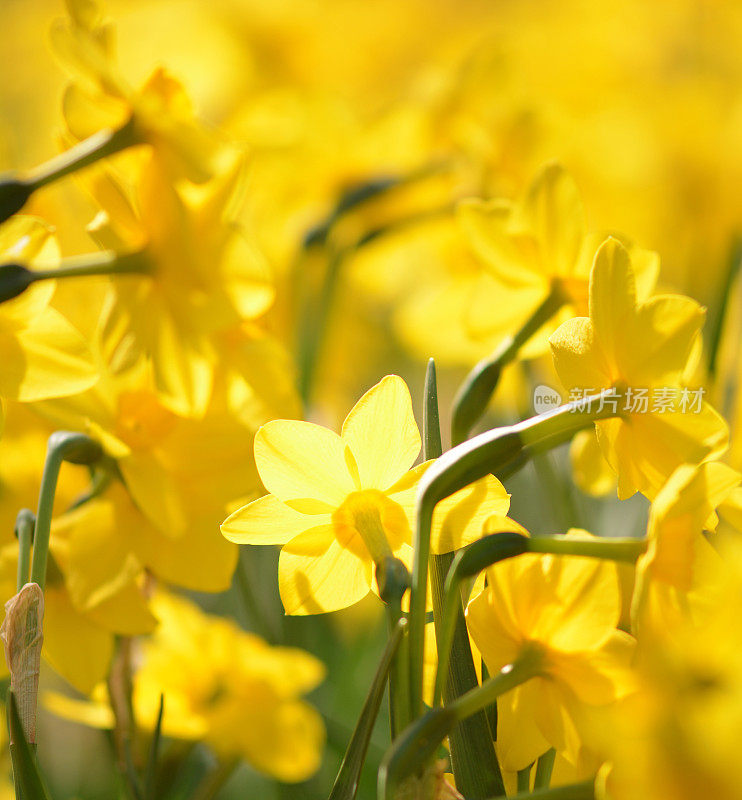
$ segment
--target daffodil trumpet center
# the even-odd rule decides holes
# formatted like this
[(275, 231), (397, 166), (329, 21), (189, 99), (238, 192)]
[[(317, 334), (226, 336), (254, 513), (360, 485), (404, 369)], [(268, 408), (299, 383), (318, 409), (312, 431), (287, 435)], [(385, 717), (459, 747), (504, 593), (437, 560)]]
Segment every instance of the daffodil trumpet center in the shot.
[(519, 351), (534, 335), (545, 324), (568, 302), (568, 297), (558, 279), (554, 279), (548, 294), (515, 334), (506, 338), (492, 354), (479, 362), (467, 376), (457, 392), (454, 402), (452, 417), (452, 442), (456, 445), (465, 440), (470, 430), (481, 417), (495, 392), (503, 369), (516, 358)]

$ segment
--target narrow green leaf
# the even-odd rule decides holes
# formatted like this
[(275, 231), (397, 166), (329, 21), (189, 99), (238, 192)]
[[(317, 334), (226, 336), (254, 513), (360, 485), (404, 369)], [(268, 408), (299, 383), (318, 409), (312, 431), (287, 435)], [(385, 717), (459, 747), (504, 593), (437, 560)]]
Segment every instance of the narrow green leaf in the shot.
[(49, 800), (49, 795), (42, 779), (34, 753), (26, 738), (21, 721), (14, 692), (9, 689), (6, 695), (6, 702), (10, 744), (10, 750), (13, 768), (14, 779), (17, 791), (17, 800)]
[(160, 693), (160, 697), (157, 720), (151, 741), (144, 781), (144, 800), (154, 800), (155, 796), (157, 768), (163, 716), (164, 712), (164, 694)]
[(385, 689), (387, 679), (395, 656), (406, 631), (407, 623), (404, 617), (397, 622), (384, 651), (344, 757), (328, 800), (353, 800), (356, 795), (369, 744)]

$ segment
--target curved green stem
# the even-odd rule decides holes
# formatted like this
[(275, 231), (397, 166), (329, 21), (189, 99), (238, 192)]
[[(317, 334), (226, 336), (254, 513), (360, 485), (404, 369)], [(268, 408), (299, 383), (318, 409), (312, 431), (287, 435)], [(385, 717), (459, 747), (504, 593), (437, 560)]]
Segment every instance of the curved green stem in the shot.
[(494, 702), (500, 696), (539, 674), (542, 660), (539, 650), (533, 648), (525, 651), (513, 664), (509, 665), (479, 686), (466, 693), (447, 706), (431, 709), (409, 726), (393, 744), (383, 760), (379, 771), (378, 800), (390, 800), (396, 796), (396, 791), (404, 779), (425, 767), (454, 726)]
[(515, 359), (520, 350), (538, 330), (562, 308), (568, 300), (558, 281), (554, 281), (550, 292), (517, 332), (512, 336), (505, 339), (492, 355), (482, 360), (471, 370), (458, 390), (454, 399), (452, 418), (452, 441), (454, 445), (459, 444), (467, 438), (468, 433), (483, 414), (496, 389), (503, 369)]
[(21, 509), (18, 513), (15, 525), (15, 533), (19, 542), (19, 552), (17, 570), (17, 590), (19, 593), (22, 588), (29, 580), (30, 560), (36, 522), (36, 516), (28, 509)]
[(44, 589), (46, 574), (53, 507), (59, 471), (64, 461), (77, 464), (90, 464), (102, 457), (103, 452), (99, 444), (84, 434), (60, 431), (52, 434), (49, 438), (45, 463), (42, 476), (36, 519), (36, 526), (30, 580)]
[(534, 789), (536, 790), (548, 788), (550, 783), (556, 756), (556, 749), (552, 748), (538, 758), (534, 782)]
[(24, 176), (10, 177), (0, 182), (0, 222), (4, 221), (14, 214), (21, 210), (32, 194), (38, 189), (138, 143), (132, 118), (116, 130), (105, 129), (98, 132), (30, 171)]
[(570, 440), (574, 434), (599, 420), (617, 416), (618, 403), (605, 402), (607, 397), (616, 398), (614, 390), (606, 390), (601, 393), (563, 406), (552, 411), (510, 426), (488, 431), (458, 445), (439, 458), (422, 476), (417, 493), (410, 616), (410, 665), (411, 717), (419, 717), (422, 711), (422, 666), (424, 650), (424, 632), (430, 537), (433, 515), (437, 503), (459, 490), (490, 473), (501, 479), (523, 466), (534, 453), (542, 452)]

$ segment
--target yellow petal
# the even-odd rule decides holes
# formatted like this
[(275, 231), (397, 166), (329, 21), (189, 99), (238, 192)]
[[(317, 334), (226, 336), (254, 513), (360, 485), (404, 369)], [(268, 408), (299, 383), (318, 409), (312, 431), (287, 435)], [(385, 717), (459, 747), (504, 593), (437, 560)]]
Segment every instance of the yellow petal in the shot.
[(589, 315), (593, 324), (595, 341), (603, 352), (609, 364), (615, 368), (617, 361), (617, 348), (620, 344), (627, 328), (632, 322), (636, 308), (636, 291), (634, 273), (627, 250), (617, 239), (609, 238), (600, 246), (596, 254), (590, 277), (589, 302)]
[(325, 428), (308, 422), (285, 420), (274, 420), (261, 427), (256, 434), (254, 447), (256, 463), (262, 480), (269, 492), (288, 505), (306, 513), (327, 513), (340, 506), (348, 494), (359, 489), (351, 476), (350, 467), (355, 470), (353, 457), (347, 445), (340, 436)]
[(532, 231), (539, 244), (546, 274), (550, 276), (566, 277), (571, 276), (578, 262), (586, 229), (584, 208), (575, 182), (562, 166), (552, 162), (545, 167), (529, 189), (522, 206), (521, 215), (525, 227)]
[(696, 301), (682, 296), (667, 295), (654, 297), (640, 306), (632, 324), (621, 330), (621, 361), (625, 366), (623, 376), (631, 386), (639, 387), (657, 386), (677, 383), (687, 365), (705, 319), (705, 311)]
[(342, 427), (342, 438), (352, 451), (357, 466), (361, 489), (375, 488), (383, 491), (389, 488), (409, 470), (419, 453), (421, 446), (420, 434), (414, 416), (410, 394), (406, 384), (400, 377), (391, 375), (386, 377), (364, 394), (347, 416)]
[(596, 434), (592, 429), (577, 433), (570, 446), (570, 456), (573, 478), (577, 486), (587, 494), (598, 497), (607, 495), (616, 489), (616, 475), (602, 454)]
[(330, 515), (306, 515), (293, 510), (272, 495), (266, 495), (237, 510), (227, 518), (221, 526), (221, 532), (228, 540), (240, 544), (268, 545), (273, 544), (285, 544), (294, 537), (312, 527), (330, 523)]
[(332, 526), (321, 526), (302, 533), (282, 548), (279, 560), (279, 590), (286, 614), (307, 615), (337, 610), (352, 605), (365, 597), (371, 589), (373, 575), (372, 563), (361, 559), (352, 551), (342, 548), (333, 535)]
[(0, 376), (0, 393), (9, 398), (29, 402), (79, 393), (92, 386), (98, 378), (88, 346), (81, 334), (58, 312), (51, 308), (47, 308), (28, 322), (27, 327), (12, 334), (4, 333), (0, 340), (4, 367)]
[(564, 323), (553, 333), (549, 339), (555, 369), (563, 385), (569, 389), (581, 389), (587, 391), (598, 391), (611, 385), (611, 377), (609, 369), (601, 350), (596, 344), (594, 327), (590, 319), (583, 317), (576, 317)]
[[(485, 532), (485, 523), (494, 517), (498, 518), (496, 525), (507, 524), (506, 516), (510, 503), (510, 496), (497, 478), (490, 475), (458, 491), (437, 505), (434, 514), (431, 535), (431, 553), (444, 553), (454, 551), (482, 537)], [(508, 525), (507, 530), (522, 528), (514, 522), (512, 528)], [(499, 526), (497, 530), (505, 530)]]
[(111, 658), (113, 654), (114, 636), (86, 618), (75, 610), (65, 590), (47, 585), (45, 592), (44, 655), (53, 668), (74, 687), (85, 694), (89, 694), (95, 686), (107, 676)]
[(536, 711), (543, 702), (542, 680), (534, 679), (514, 689), (498, 699), (497, 706), (498, 713), (497, 726), (497, 753), (503, 768), (508, 771), (515, 772), (530, 766), (537, 758), (551, 747), (551, 743), (544, 736), (536, 722)]
[(512, 204), (498, 200), (487, 202), (476, 200), (465, 200), (457, 206), (458, 221), (472, 249), (498, 283), (515, 290), (536, 290), (543, 294), (548, 293), (548, 277), (542, 273), (535, 242), (532, 237), (511, 229), (514, 210)]
[(257, 718), (235, 731), (233, 744), (253, 767), (283, 782), (292, 783), (305, 780), (313, 775), (320, 766), (325, 738), (325, 728), (320, 714), (307, 703), (300, 700), (273, 705)]

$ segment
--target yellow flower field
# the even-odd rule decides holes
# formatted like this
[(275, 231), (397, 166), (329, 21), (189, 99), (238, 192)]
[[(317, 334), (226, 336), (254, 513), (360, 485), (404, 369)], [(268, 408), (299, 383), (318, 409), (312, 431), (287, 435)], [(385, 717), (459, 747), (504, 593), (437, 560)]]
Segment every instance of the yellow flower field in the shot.
[(0, 569), (5, 725), (0, 741), (0, 796), (22, 800), (497, 800), (742, 800), (737, 753), (742, 736), (742, 241), (742, 6), (732, 0), (633, 0), (611, 5), (580, 0), (370, 0), (5, 0), (0, 13), (6, 79), (0, 83)]

